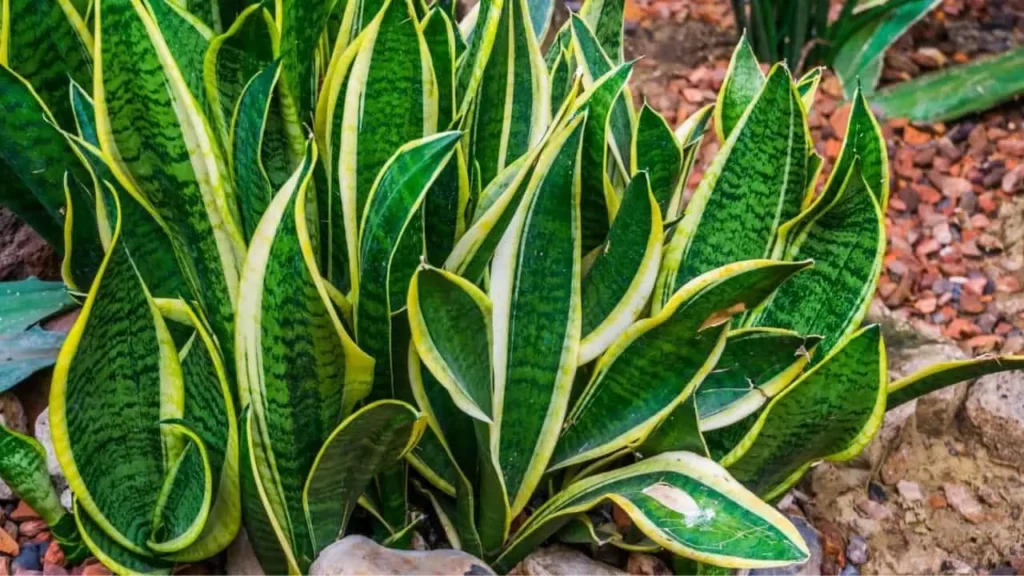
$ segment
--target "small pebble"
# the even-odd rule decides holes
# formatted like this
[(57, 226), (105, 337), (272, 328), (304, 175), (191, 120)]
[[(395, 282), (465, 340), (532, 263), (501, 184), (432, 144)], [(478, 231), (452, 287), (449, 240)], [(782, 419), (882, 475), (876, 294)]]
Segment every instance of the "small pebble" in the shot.
[(840, 573), (840, 576), (859, 576), (860, 574), (858, 568), (851, 563), (845, 566)]
[(846, 549), (846, 557), (850, 563), (857, 565), (862, 565), (866, 563), (868, 559), (868, 544), (865, 538), (857, 534), (852, 534)]
[(42, 543), (42, 548), (39, 544), (33, 543), (27, 543), (21, 547), (21, 553), (13, 560), (12, 567), (16, 573), (19, 569), (28, 570), (42, 570), (41, 556), (45, 553), (45, 549), (49, 543)]

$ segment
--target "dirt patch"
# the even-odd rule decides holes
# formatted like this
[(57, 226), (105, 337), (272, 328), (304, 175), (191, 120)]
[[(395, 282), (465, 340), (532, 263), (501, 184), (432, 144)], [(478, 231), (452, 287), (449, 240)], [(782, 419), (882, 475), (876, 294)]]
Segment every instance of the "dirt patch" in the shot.
[(0, 207), (0, 281), (15, 280), (35, 276), (45, 279), (60, 279), (60, 259), (51, 247), (29, 227), (8, 210)]

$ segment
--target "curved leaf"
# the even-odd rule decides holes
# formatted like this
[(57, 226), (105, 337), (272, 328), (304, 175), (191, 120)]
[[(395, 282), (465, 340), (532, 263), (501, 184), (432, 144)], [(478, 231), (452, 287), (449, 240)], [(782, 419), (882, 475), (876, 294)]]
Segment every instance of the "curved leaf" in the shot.
[(80, 501), (76, 499), (74, 505), (74, 517), (82, 539), (92, 554), (105, 566), (120, 574), (138, 574), (157, 575), (170, 574), (173, 567), (173, 563), (146, 555), (140, 554), (125, 547), (109, 536), (81, 505)]
[(779, 497), (800, 479), (813, 463), (821, 460), (840, 461), (851, 459), (863, 449), (879, 429), (885, 411), (887, 379), (886, 356), (880, 330), (876, 324), (859, 331), (771, 402), (744, 439), (723, 461), (733, 476), (767, 501)]
[(1009, 356), (983, 356), (969, 360), (946, 362), (935, 364), (889, 384), (887, 392), (887, 410), (890, 410), (914, 399), (959, 382), (973, 379), (990, 374), (1024, 368), (1024, 356), (1011, 355)]
[(776, 567), (805, 561), (809, 553), (800, 535), (787, 519), (731, 478), (725, 469), (711, 461), (687, 452), (670, 452), (625, 467), (578, 481), (551, 499), (535, 512), (493, 564), (497, 570), (505, 572), (576, 515), (608, 499), (629, 515), (632, 521), (652, 540), (674, 554), (731, 568)]

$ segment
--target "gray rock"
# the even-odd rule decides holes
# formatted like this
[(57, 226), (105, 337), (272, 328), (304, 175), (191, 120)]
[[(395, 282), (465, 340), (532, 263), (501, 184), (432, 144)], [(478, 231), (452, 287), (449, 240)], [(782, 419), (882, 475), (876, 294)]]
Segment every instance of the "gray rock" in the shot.
[[(0, 424), (12, 430), (23, 434), (27, 434), (27, 419), (21, 403), (13, 393), (9, 392), (0, 394)], [(0, 501), (10, 501), (16, 498), (13, 492), (7, 484), (0, 480)]]
[(387, 574), (420, 575), (446, 574), (473, 575), (489, 575), (494, 573), (484, 562), (464, 552), (452, 550), (412, 551), (393, 550), (382, 546), (363, 536), (351, 535), (325, 548), (309, 570), (311, 576), (343, 575), (347, 576)]
[(509, 572), (510, 575), (527, 576), (560, 576), (583, 575), (607, 576), (627, 574), (612, 566), (597, 561), (577, 550), (560, 545), (554, 545), (537, 550), (522, 561)]
[(802, 564), (795, 564), (788, 567), (750, 570), (748, 576), (807, 576), (818, 575), (822, 573), (821, 567), (823, 558), (822, 546), (820, 536), (815, 528), (808, 523), (803, 517), (788, 515), (790, 519), (804, 540), (810, 552), (809, 560)]
[(859, 576), (860, 574), (859, 570), (854, 564), (850, 563), (845, 566), (840, 573), (840, 576)]
[(865, 564), (868, 559), (868, 544), (865, 538), (856, 534), (850, 536), (846, 551), (846, 558), (853, 564), (859, 566)]
[(49, 416), (49, 408), (45, 408), (39, 415), (36, 420), (34, 430), (36, 438), (45, 449), (47, 456), (47, 465), (50, 476), (55, 488), (58, 493), (63, 492), (68, 486), (67, 480), (64, 475), (56, 456), (51, 435)]
[(226, 551), (226, 574), (229, 576), (263, 576), (264, 572), (254, 552), (254, 550), (247, 536), (247, 531), (243, 528), (239, 530), (235, 539), (229, 546)]
[(982, 377), (972, 386), (966, 405), (966, 415), (986, 446), (1004, 460), (1015, 463), (1024, 470), (1024, 375), (1020, 372), (1005, 372)]

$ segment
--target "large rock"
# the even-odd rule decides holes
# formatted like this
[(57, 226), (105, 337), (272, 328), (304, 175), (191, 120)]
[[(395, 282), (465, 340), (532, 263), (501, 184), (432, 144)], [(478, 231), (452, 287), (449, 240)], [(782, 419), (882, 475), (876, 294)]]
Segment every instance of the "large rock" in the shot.
[[(934, 436), (943, 436), (952, 424), (956, 415), (966, 398), (968, 383), (964, 382), (938, 390), (918, 399), (916, 404), (917, 431)], [(948, 342), (930, 342), (903, 348), (890, 349), (890, 379), (894, 381), (939, 363), (966, 359), (967, 355), (957, 346)]]
[(604, 576), (621, 575), (626, 573), (616, 568), (593, 559), (579, 551), (560, 545), (553, 545), (536, 551), (526, 558), (510, 571), (509, 575), (532, 576), (566, 576), (583, 575)]
[(47, 465), (50, 476), (56, 490), (59, 493), (63, 492), (68, 486), (67, 480), (64, 475), (56, 456), (55, 449), (52, 441), (48, 407), (40, 413), (35, 422), (34, 432), (36, 438), (45, 449), (47, 456)]
[(1005, 372), (986, 376), (979, 379), (971, 389), (966, 404), (966, 415), (980, 436), (983, 443), (1003, 460), (1015, 463), (1024, 470), (1024, 375), (1020, 372)]
[(342, 575), (346, 576), (387, 574), (424, 575), (444, 574), (449, 575), (490, 575), (495, 573), (483, 561), (464, 552), (454, 550), (404, 551), (390, 549), (379, 545), (368, 538), (356, 535), (346, 537), (324, 549), (310, 569), (311, 576)]

